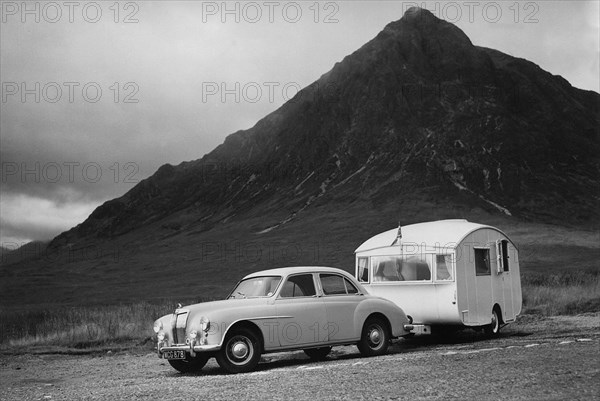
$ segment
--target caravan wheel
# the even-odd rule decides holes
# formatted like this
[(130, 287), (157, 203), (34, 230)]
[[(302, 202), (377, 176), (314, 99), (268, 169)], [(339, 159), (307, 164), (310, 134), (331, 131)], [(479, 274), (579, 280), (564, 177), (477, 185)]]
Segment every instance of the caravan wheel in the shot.
[(499, 334), (500, 328), (500, 314), (498, 308), (494, 308), (492, 312), (492, 319), (490, 324), (485, 326), (484, 329), (484, 333), (489, 336), (495, 336)]

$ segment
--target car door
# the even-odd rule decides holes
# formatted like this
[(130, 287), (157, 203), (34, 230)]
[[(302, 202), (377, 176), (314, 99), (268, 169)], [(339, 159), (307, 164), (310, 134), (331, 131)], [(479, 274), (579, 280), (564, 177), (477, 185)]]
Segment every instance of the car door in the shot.
[(338, 274), (330, 273), (319, 273), (320, 284), (323, 292), (323, 300), (327, 315), (327, 324), (326, 329), (330, 342), (340, 342), (348, 340), (354, 340), (360, 337), (360, 333), (356, 333), (355, 322), (355, 311), (361, 301), (365, 298), (359, 294), (358, 290), (349, 280)]
[(315, 283), (313, 274), (297, 274), (286, 277), (275, 303), (278, 317), (278, 321), (274, 323), (273, 331), (277, 333), (281, 348), (312, 346), (327, 341), (327, 332), (321, 329), (327, 325), (327, 314), (322, 298), (317, 295)]

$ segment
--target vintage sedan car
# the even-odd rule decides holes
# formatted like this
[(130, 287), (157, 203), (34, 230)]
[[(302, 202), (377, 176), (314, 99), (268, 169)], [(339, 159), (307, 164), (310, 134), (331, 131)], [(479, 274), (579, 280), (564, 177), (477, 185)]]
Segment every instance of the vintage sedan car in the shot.
[(182, 372), (199, 371), (213, 355), (221, 367), (231, 373), (249, 372), (258, 364), (261, 354), (266, 353), (302, 349), (312, 359), (324, 359), (334, 346), (356, 344), (362, 355), (369, 356), (385, 354), (391, 339), (409, 335), (404, 326), (410, 322), (401, 308), (388, 300), (370, 295), (354, 277), (339, 269), (327, 267), (287, 267), (257, 272), (244, 277), (235, 287), (226, 300), (202, 303), (177, 308), (173, 314), (163, 316), (154, 323), (159, 357), (167, 359), (173, 368)]

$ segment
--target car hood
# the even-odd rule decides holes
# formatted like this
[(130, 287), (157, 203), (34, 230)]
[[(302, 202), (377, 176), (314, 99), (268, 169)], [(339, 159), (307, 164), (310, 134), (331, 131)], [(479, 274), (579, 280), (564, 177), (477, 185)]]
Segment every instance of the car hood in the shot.
[(189, 313), (194, 315), (201, 314), (207, 315), (209, 317), (223, 311), (230, 311), (242, 309), (253, 309), (261, 307), (270, 303), (272, 303), (272, 298), (262, 297), (260, 298), (232, 299), (207, 302), (196, 304), (188, 305), (178, 309), (180, 311), (189, 311)]

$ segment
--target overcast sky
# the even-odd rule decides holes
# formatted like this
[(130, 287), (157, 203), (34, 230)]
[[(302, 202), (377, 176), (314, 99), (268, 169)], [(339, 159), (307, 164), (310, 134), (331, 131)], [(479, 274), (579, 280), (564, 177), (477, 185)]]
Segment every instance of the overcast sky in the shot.
[(0, 243), (5, 246), (52, 237), (81, 222), (102, 202), (121, 195), (164, 163), (176, 164), (201, 157), (238, 129), (246, 129), (333, 67), (335, 63), (374, 37), (387, 23), (399, 19), (410, 5), (425, 5), (439, 17), (459, 25), (476, 45), (489, 47), (533, 61), (552, 74), (561, 75), (578, 88), (599, 91), (599, 6), (597, 1), (479, 2), (323, 1), (273, 2), (223, 2), (157, 1), (125, 2), (103, 1), (91, 2), (39, 2), (3, 1), (0, 38), (2, 97), (0, 121), (1, 192), (0, 199)]

